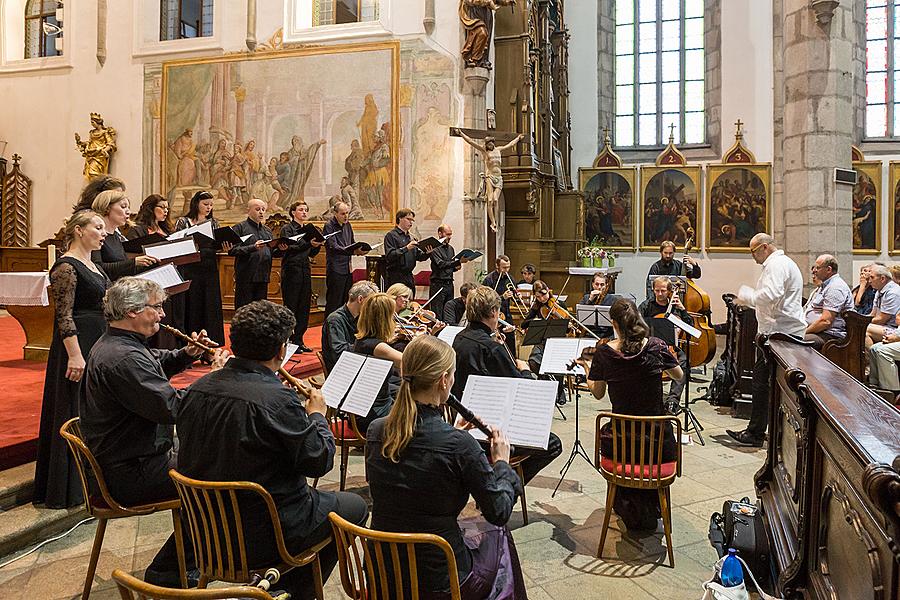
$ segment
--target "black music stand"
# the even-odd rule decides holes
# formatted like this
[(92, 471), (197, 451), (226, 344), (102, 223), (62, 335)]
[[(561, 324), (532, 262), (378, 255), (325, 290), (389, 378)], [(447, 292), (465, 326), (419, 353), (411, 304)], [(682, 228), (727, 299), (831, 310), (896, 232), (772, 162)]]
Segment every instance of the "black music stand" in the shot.
[(528, 327), (521, 344), (524, 346), (541, 344), (548, 338), (566, 337), (569, 321), (566, 319), (533, 319), (523, 324), (523, 327)]
[[(705, 442), (701, 432), (704, 428), (692, 411), (691, 406), (690, 393), (691, 373), (690, 356), (692, 341), (691, 337), (695, 338), (699, 337), (699, 333), (695, 335), (685, 327), (679, 324), (680, 323), (688, 327), (695, 329), (678, 319), (679, 323), (666, 320), (675, 327), (685, 332), (686, 336), (686, 349), (685, 349), (687, 368), (685, 371), (684, 400), (683, 406), (675, 405), (675, 416), (684, 413), (684, 425), (683, 432), (688, 434), (692, 430), (697, 433), (700, 444), (705, 447)], [(682, 440), (677, 440), (680, 445)]]
[[(574, 393), (575, 399), (575, 437), (570, 454), (564, 466), (560, 472), (561, 477), (550, 497), (553, 498), (557, 492), (569, 469), (577, 456), (584, 458), (589, 465), (596, 469), (596, 468), (590, 456), (584, 447), (580, 439), (579, 414), (580, 416), (580, 394), (576, 389)], [(570, 373), (566, 373), (565, 376), (574, 376)]]

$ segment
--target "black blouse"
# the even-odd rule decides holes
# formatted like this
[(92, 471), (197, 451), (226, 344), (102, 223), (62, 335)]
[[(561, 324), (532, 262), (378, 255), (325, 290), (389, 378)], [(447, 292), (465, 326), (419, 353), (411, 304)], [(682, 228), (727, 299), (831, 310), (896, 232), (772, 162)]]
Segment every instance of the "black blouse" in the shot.
[[(439, 407), (417, 404), (418, 413), (414, 436), (402, 453), (397, 464), (382, 455), (385, 419), (377, 419), (369, 426), (366, 463), (372, 501), (372, 527), (377, 530), (396, 532), (437, 534), (447, 540), (455, 554), (461, 582), (471, 570), (472, 560), (457, 523), (458, 517), (472, 494), (485, 519), (498, 526), (506, 525), (521, 489), (521, 481), (507, 462), (500, 461), (490, 465), (481, 446), (469, 433), (456, 429), (444, 421)], [(427, 547), (418, 547), (417, 552), (419, 581), (427, 590), (443, 590), (449, 587), (446, 562), (441, 551)]]
[(127, 258), (123, 245), (124, 236), (117, 230), (111, 234), (107, 235), (100, 250), (93, 251), (91, 257), (92, 261), (98, 264), (112, 281), (125, 276), (132, 276), (143, 270), (135, 265), (135, 258)]

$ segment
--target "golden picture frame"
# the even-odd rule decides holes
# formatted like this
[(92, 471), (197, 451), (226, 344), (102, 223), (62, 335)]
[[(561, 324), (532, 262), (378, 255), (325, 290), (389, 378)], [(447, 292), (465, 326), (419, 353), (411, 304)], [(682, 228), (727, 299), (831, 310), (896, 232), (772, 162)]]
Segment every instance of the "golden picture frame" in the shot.
[(889, 161), (889, 183), (890, 181), (889, 195), (886, 201), (889, 202), (889, 234), (888, 252), (891, 256), (900, 254), (900, 161)]
[(706, 249), (710, 252), (748, 252), (750, 239), (758, 233), (770, 231), (771, 214), (771, 163), (731, 163), (707, 165), (707, 170), (705, 214), (706, 224)]
[[(391, 41), (321, 46), (171, 61), (162, 64), (159, 137), (160, 191), (168, 197), (175, 213), (180, 214), (191, 194), (201, 189), (212, 189), (216, 195), (215, 216), (225, 225), (245, 219), (243, 207), (249, 197), (260, 197), (269, 204), (269, 213), (284, 212), (293, 201), (307, 201), (312, 222), (324, 223), (334, 202), (352, 198), (351, 220), (356, 230), (384, 230), (392, 228), (399, 203), (400, 102), (400, 42)], [(349, 186), (343, 181), (344, 165), (361, 165), (346, 173)], [(360, 77), (346, 79), (344, 74), (355, 71)]]
[(579, 189), (584, 193), (584, 225), (586, 242), (591, 243), (595, 240), (598, 245), (608, 249), (632, 251), (636, 248), (637, 236), (637, 216), (635, 212), (635, 194), (637, 175), (637, 167), (579, 168)]
[(857, 174), (857, 184), (853, 187), (852, 198), (853, 215), (852, 220), (852, 252), (856, 255), (876, 255), (881, 253), (881, 236), (882, 218), (881, 214), (882, 198), (882, 161), (854, 161), (852, 165)]
[(699, 214), (701, 191), (702, 167), (698, 165), (668, 166), (664, 165), (640, 166), (640, 215), (641, 219), (639, 247), (641, 251), (658, 250), (662, 241), (673, 241), (677, 246), (684, 245), (688, 237), (693, 237), (695, 246), (698, 240)]

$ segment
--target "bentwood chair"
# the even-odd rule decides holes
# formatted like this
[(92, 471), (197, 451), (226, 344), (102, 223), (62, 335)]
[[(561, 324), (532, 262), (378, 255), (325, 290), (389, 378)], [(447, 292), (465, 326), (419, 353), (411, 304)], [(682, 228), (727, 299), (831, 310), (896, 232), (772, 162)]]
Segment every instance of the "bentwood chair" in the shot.
[[(594, 465), (607, 482), (607, 496), (603, 524), (596, 557), (601, 558), (616, 494), (618, 487), (653, 490), (657, 491), (661, 510), (670, 568), (674, 568), (674, 555), (671, 534), (671, 510), (670, 487), (674, 480), (681, 475), (682, 454), (681, 441), (682, 427), (680, 421), (675, 416), (634, 416), (603, 412), (596, 417), (594, 460)], [(675, 433), (677, 452), (675, 461), (663, 462), (663, 444), (669, 423)], [(601, 427), (606, 420), (611, 423), (613, 456), (600, 456)]]
[[(291, 554), (287, 549), (279, 516), (274, 500), (265, 488), (255, 482), (210, 482), (191, 479), (172, 469), (169, 473), (180, 496), (189, 524), (197, 565), (200, 571), (199, 588), (205, 588), (210, 581), (223, 581), (233, 583), (249, 583), (254, 574), (263, 575), (269, 568), (275, 568), (282, 574), (291, 569), (310, 565), (313, 571), (317, 600), (324, 600), (323, 582), (318, 552), (332, 541), (328, 538), (296, 555)], [(242, 516), (237, 496), (257, 496), (268, 510), (280, 563), (259, 568), (251, 567), (246, 547)]]
[(352, 524), (332, 511), (329, 515), (334, 533), (334, 538), (338, 553), (340, 577), (344, 593), (354, 600), (389, 600), (400, 599), (419, 600), (416, 546), (433, 546), (443, 553), (447, 563), (450, 586), (449, 590), (451, 600), (460, 600), (461, 596), (457, 567), (454, 554), (448, 542), (441, 537), (433, 534), (389, 533), (372, 530)]
[[(171, 509), (181, 583), (183, 587), (187, 587), (184, 551), (180, 514), (181, 502), (175, 499), (128, 507), (123, 506), (114, 500), (109, 492), (101, 469), (94, 456), (84, 441), (80, 429), (80, 419), (76, 417), (64, 423), (60, 429), (60, 434), (66, 441), (72, 454), (80, 477), (85, 506), (88, 513), (97, 519), (97, 526), (81, 599), (88, 600), (90, 593), (108, 521), (112, 519), (145, 515)], [(95, 488), (90, 484), (93, 478)]]
[[(364, 449), (366, 445), (366, 440), (364, 436), (358, 429), (354, 415), (342, 413), (329, 407), (326, 414), (330, 429), (335, 437), (336, 444), (340, 450), (340, 460), (339, 467), (341, 492), (345, 489), (349, 460), (350, 448)], [(315, 478), (313, 486), (316, 489), (319, 478)]]
[(115, 569), (112, 574), (122, 600), (147, 600), (151, 599), (168, 600), (220, 600), (238, 598), (247, 598), (257, 600), (272, 600), (272, 596), (259, 587), (251, 586), (233, 586), (211, 589), (193, 589), (185, 590), (162, 587), (146, 583), (119, 569)]

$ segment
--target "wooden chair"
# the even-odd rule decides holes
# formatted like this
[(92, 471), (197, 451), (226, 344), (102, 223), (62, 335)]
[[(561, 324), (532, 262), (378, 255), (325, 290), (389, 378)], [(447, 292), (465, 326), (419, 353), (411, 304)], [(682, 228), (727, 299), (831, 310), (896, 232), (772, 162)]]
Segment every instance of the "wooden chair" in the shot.
[(115, 569), (112, 574), (122, 600), (143, 600), (147, 599), (176, 600), (204, 599), (213, 600), (235, 598), (250, 598), (258, 600), (272, 600), (272, 596), (262, 589), (254, 586), (233, 586), (211, 589), (191, 589), (187, 590), (167, 588), (149, 584), (119, 569)]
[(866, 351), (865, 342), (867, 325), (871, 322), (871, 316), (862, 315), (854, 311), (845, 311), (840, 315), (845, 319), (847, 335), (843, 340), (829, 340), (821, 347), (821, 353), (835, 364), (859, 381), (864, 382), (866, 362)]
[(334, 537), (338, 553), (341, 581), (345, 594), (354, 600), (368, 600), (419, 599), (417, 563), (415, 545), (435, 546), (444, 553), (447, 562), (450, 585), (450, 596), (452, 600), (460, 600), (461, 595), (455, 556), (448, 542), (441, 537), (433, 534), (387, 533), (369, 529), (352, 524), (332, 511), (329, 515), (334, 532)]
[[(336, 440), (336, 444), (340, 450), (340, 461), (339, 465), (340, 479), (340, 490), (344, 491), (346, 483), (346, 476), (348, 469), (350, 448), (365, 448), (366, 438), (359, 432), (354, 415), (345, 415), (329, 407), (326, 414), (330, 428)], [(319, 479), (315, 478), (313, 487), (316, 488)]]
[[(674, 555), (671, 534), (671, 504), (669, 487), (681, 473), (682, 454), (681, 441), (682, 425), (675, 416), (633, 416), (602, 412), (596, 417), (594, 460), (595, 467), (607, 481), (607, 497), (603, 525), (596, 557), (601, 558), (618, 486), (640, 489), (657, 489), (661, 509), (670, 567), (674, 568)], [(667, 423), (673, 424), (677, 449), (676, 461), (663, 463), (662, 453)], [(600, 456), (601, 427), (605, 419), (611, 420), (613, 456)], [(630, 456), (632, 462), (625, 462), (625, 456)]]
[(327, 378), (329, 371), (324, 360), (323, 354), (320, 350), (315, 352), (316, 357), (318, 360), (322, 369), (324, 376)]
[[(173, 522), (181, 583), (183, 587), (187, 588), (187, 580), (180, 515), (181, 502), (176, 499), (135, 506), (125, 507), (114, 500), (109, 492), (99, 464), (83, 440), (80, 428), (80, 419), (76, 417), (65, 422), (60, 429), (60, 434), (66, 441), (72, 454), (80, 477), (85, 506), (88, 513), (98, 521), (81, 600), (88, 600), (90, 593), (108, 521), (112, 519), (146, 515), (165, 510), (171, 510)], [(91, 477), (95, 481), (99, 496), (93, 493), (91, 485)]]
[[(261, 485), (251, 482), (210, 482), (191, 479), (172, 469), (169, 473), (181, 498), (187, 516), (200, 577), (198, 587), (203, 589), (211, 581), (222, 581), (234, 583), (248, 583), (254, 573), (264, 574), (267, 569), (275, 567), (282, 574), (293, 568), (311, 565), (313, 570), (317, 600), (324, 600), (323, 583), (318, 552), (332, 541), (328, 538), (294, 556), (287, 550), (277, 509), (272, 497)], [(274, 534), (274, 539), (281, 563), (260, 568), (250, 568), (246, 549), (245, 535), (238, 498), (239, 493), (248, 495), (256, 494), (267, 507)]]

